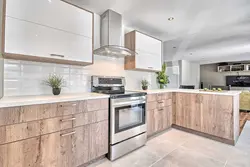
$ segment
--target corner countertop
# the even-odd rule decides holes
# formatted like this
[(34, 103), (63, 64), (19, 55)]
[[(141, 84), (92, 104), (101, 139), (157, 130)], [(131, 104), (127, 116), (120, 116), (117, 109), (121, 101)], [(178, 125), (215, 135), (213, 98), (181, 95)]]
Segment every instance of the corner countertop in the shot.
[(1, 99), (0, 100), (0, 108), (8, 107), (23, 106), (27, 105), (44, 104), (62, 102), (66, 102), (84, 100), (97, 99), (108, 98), (111, 96), (102, 94), (94, 93), (77, 93), (75, 94), (64, 94), (56, 96), (52, 95), (46, 95), (28, 96), (18, 96), (8, 97), (4, 97)]
[(217, 91), (213, 92), (200, 90), (198, 89), (172, 89), (169, 88), (165, 89), (159, 89), (145, 90), (147, 91), (141, 90), (136, 90), (142, 92), (146, 92), (148, 94), (164, 93), (171, 92), (175, 92), (190, 93), (207, 94), (223, 95), (234, 96), (238, 95), (243, 91), (220, 91), (222, 92)]

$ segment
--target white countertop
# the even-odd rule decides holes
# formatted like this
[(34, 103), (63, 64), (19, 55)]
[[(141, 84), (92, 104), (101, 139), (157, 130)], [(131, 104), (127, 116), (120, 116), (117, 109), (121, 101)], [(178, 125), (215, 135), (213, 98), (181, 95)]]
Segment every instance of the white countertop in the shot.
[(28, 96), (20, 96), (8, 97), (4, 97), (1, 99), (0, 100), (0, 108), (9, 107), (19, 106), (30, 105), (41, 104), (52, 103), (63, 102), (76, 101), (83, 100), (96, 99), (107, 98), (111, 97), (108, 95), (93, 93), (77, 93), (75, 94), (64, 94), (56, 96), (52, 95), (46, 95)]
[(141, 90), (136, 90), (142, 92), (146, 92), (148, 94), (162, 93), (173, 92), (191, 93), (208, 94), (225, 95), (233, 96), (238, 95), (242, 92), (240, 91), (220, 91), (222, 92), (216, 91), (211, 92), (209, 91), (204, 91), (197, 89), (172, 89), (168, 88), (166, 89), (159, 89), (145, 90), (147, 91)]

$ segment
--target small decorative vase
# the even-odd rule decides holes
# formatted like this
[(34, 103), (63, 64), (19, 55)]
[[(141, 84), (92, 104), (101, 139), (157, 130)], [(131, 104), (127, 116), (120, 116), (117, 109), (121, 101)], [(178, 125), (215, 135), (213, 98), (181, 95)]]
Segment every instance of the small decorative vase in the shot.
[(164, 89), (165, 87), (165, 85), (164, 84), (160, 84), (160, 89)]
[(59, 95), (61, 91), (61, 88), (53, 88), (52, 91), (54, 95)]
[(144, 90), (147, 90), (148, 88), (148, 86), (142, 86), (143, 91)]

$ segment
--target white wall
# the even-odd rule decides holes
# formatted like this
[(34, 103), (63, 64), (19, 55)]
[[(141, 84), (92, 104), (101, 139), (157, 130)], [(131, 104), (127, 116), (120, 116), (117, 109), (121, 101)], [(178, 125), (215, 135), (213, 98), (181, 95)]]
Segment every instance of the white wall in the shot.
[(200, 71), (201, 82), (205, 83), (203, 84), (205, 85), (203, 86), (208, 88), (208, 85), (220, 85), (225, 86), (226, 84), (226, 76), (237, 75), (250, 75), (250, 72), (220, 72), (222, 73), (217, 72), (217, 64), (207, 64), (205, 65), (201, 65)]

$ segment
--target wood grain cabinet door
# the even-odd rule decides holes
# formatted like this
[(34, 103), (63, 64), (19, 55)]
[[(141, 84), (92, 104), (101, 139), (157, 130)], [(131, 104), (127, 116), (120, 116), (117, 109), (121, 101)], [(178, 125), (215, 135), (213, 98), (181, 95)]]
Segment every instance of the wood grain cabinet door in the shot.
[(168, 106), (164, 108), (163, 117), (162, 115), (163, 122), (162, 120), (163, 124), (163, 129), (166, 129), (171, 127), (172, 123), (172, 106)]
[(61, 156), (60, 149), (60, 132), (56, 133), (54, 133), (29, 139), (16, 142), (3, 145), (0, 146), (0, 166), (3, 167), (62, 167), (60, 160), (60, 154)]
[(77, 167), (108, 153), (108, 120), (107, 120), (96, 123), (87, 125), (75, 128), (74, 141), (75, 148), (74, 153), (74, 167)]
[(176, 93), (176, 111), (175, 115), (176, 117), (175, 122), (176, 120), (176, 125), (191, 129), (200, 131), (201, 129), (201, 110), (200, 95), (196, 94), (186, 93)]
[(154, 133), (155, 129), (155, 125), (154, 121), (155, 123), (154, 118), (154, 110), (147, 110), (147, 116), (146, 114), (147, 120), (147, 136), (150, 136)]
[(202, 126), (201, 128), (202, 132), (228, 139), (232, 139), (233, 137), (233, 114), (232, 116), (233, 110), (233, 98), (232, 96), (212, 95), (204, 95), (206, 94), (202, 95), (202, 123), (203, 121)]

